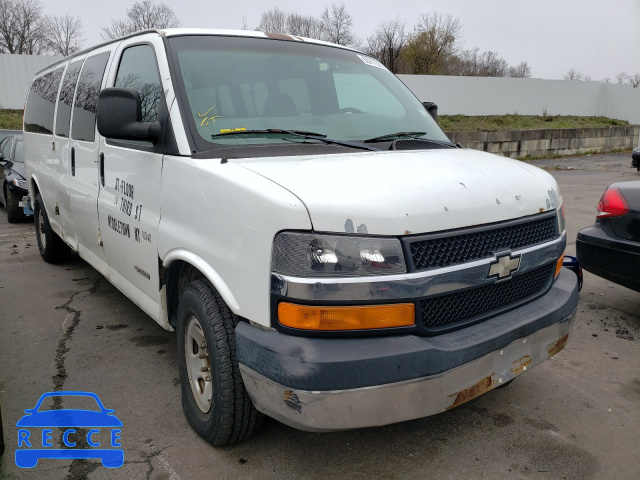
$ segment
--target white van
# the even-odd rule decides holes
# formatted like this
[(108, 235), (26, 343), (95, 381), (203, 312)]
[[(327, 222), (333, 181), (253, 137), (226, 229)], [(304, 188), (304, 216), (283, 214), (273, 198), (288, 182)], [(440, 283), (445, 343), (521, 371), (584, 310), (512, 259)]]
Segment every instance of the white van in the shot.
[(25, 157), (40, 251), (46, 262), (61, 262), (73, 249), (165, 329), (177, 331), (183, 409), (193, 429), (216, 446), (245, 440), (259, 428), (263, 413), (291, 426), (307, 431), (326, 431), (382, 425), (428, 416), (455, 407), (509, 381), (560, 351), (567, 342), (577, 304), (577, 278), (562, 265), (566, 241), (562, 200), (552, 176), (524, 163), (453, 145), (417, 98), (377, 60), (345, 47), (301, 38), (255, 32), (178, 29), (142, 32), (77, 53), (39, 72), (31, 85), (24, 116)]

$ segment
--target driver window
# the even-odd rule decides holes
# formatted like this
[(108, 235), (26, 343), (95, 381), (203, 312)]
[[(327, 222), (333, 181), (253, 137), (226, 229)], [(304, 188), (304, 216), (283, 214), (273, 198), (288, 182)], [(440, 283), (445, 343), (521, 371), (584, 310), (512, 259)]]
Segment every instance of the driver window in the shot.
[(162, 89), (157, 67), (154, 51), (150, 45), (138, 45), (126, 49), (123, 53), (118, 70), (114, 87), (135, 89), (140, 94), (142, 111), (142, 122), (153, 122), (156, 120)]

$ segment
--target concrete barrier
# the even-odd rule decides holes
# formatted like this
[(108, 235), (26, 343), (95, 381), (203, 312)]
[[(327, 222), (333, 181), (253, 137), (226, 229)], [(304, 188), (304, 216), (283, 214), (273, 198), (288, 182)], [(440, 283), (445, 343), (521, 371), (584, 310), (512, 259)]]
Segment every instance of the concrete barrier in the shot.
[(607, 152), (632, 149), (638, 146), (638, 140), (640, 133), (640, 125), (627, 126), (563, 129), (513, 130), (489, 132), (445, 132), (454, 143), (459, 142), (465, 147), (504, 155), (512, 158), (535, 157), (549, 157), (555, 155), (572, 155), (590, 152)]

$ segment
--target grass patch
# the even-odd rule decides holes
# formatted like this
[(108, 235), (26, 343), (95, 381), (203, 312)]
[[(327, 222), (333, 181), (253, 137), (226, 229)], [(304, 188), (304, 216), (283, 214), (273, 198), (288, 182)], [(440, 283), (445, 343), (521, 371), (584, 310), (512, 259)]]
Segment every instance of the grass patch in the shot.
[(439, 116), (439, 125), (445, 131), (485, 131), (518, 130), (560, 128), (579, 128), (621, 126), (629, 125), (627, 121), (598, 117), (562, 116), (528, 116), (513, 114), (515, 115), (485, 116), (443, 115)]
[(22, 118), (23, 114), (22, 110), (0, 109), (0, 129), (7, 129), (22, 130)]

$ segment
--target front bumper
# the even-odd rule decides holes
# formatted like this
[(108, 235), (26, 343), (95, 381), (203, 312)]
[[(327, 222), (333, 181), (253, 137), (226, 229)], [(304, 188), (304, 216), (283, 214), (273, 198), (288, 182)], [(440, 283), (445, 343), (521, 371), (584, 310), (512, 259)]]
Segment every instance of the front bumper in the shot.
[(241, 373), (247, 390), (258, 410), (290, 426), (306, 431), (327, 431), (385, 425), (424, 417), (445, 411), (483, 394), (553, 356), (564, 347), (568, 339), (577, 304), (577, 277), (564, 268), (555, 284), (547, 294), (523, 306), (475, 325), (435, 337), (420, 337), (413, 335), (361, 338), (300, 338), (273, 331), (266, 331), (241, 322), (236, 329), (237, 350)]

